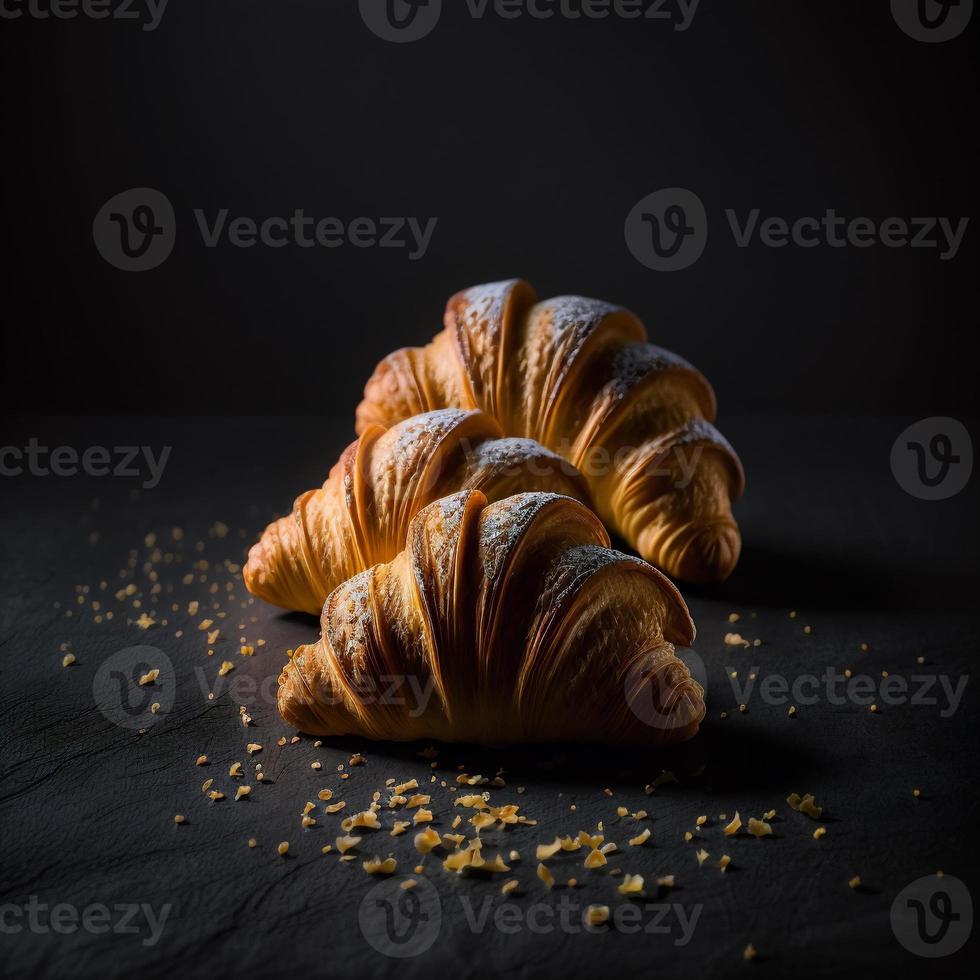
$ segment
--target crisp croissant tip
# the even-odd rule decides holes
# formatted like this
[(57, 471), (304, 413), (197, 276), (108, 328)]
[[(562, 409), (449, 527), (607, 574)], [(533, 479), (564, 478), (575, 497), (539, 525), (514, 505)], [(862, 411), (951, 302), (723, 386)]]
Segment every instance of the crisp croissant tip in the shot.
[(313, 694), (305, 681), (301, 667), (297, 664), (312, 647), (302, 644), (295, 651), (292, 658), (285, 664), (278, 678), (277, 705), (283, 720), (293, 727), (311, 734), (327, 734), (319, 726), (319, 718)]
[(694, 531), (687, 541), (676, 567), (676, 576), (684, 581), (703, 584), (721, 582), (728, 578), (737, 564), (741, 548), (741, 537), (737, 525), (728, 520), (704, 525)]
[(259, 540), (251, 546), (247, 559), (242, 569), (242, 576), (247, 589), (250, 593), (264, 597), (267, 574), (273, 556), (271, 543), (268, 539), (269, 532), (268, 528)]
[(259, 545), (256, 545), (251, 548), (246, 562), (242, 570), (243, 579), (249, 592), (253, 592), (253, 587), (257, 585), (260, 574), (262, 563), (260, 556), (255, 552)]

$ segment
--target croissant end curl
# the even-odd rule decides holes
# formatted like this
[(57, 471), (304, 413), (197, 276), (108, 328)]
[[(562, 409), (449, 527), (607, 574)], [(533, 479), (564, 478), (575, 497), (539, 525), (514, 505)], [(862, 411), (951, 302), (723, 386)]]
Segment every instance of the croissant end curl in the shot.
[(707, 380), (682, 358), (646, 342), (646, 331), (637, 317), (625, 309), (584, 297), (564, 296), (538, 302), (532, 287), (520, 280), (476, 286), (449, 299), (442, 330), (426, 348), (403, 348), (383, 359), (365, 388), (365, 397), (357, 411), (358, 433), (375, 423), (389, 426), (401, 419), (439, 407), (479, 408), (496, 419), (506, 434), (534, 439), (571, 461), (587, 477), (594, 503), (602, 519), (648, 560), (680, 579), (696, 582), (724, 580), (734, 568), (740, 552), (740, 534), (731, 512), (731, 501), (739, 496), (745, 483), (741, 465), (730, 445), (712, 425), (716, 412), (715, 396)]
[(549, 493), (522, 493), (491, 504), (480, 491), (467, 489), (426, 506), (410, 525), (407, 547), (390, 562), (363, 571), (337, 587), (324, 602), (319, 642), (298, 648), (279, 678), (278, 705), (286, 722), (312, 735), (351, 735), (397, 741), (425, 738), (496, 745), (548, 741), (600, 741), (615, 744), (659, 745), (682, 741), (694, 735), (704, 715), (703, 690), (676, 655), (674, 645), (690, 645), (696, 632), (685, 603), (669, 580), (646, 562), (610, 549), (606, 531), (591, 510), (571, 498)]
[(409, 419), (387, 430), (378, 425), (365, 426), (359, 439), (342, 454), (322, 488), (307, 491), (296, 499), (292, 513), (269, 525), (249, 555), (244, 571), (245, 584), (252, 594), (286, 608), (319, 614), (327, 595), (345, 579), (379, 562), (389, 561), (404, 547), (410, 522), (426, 504), (460, 489), (479, 489), (494, 501), (520, 491), (548, 490), (588, 500), (586, 481), (566, 460), (529, 439), (505, 438), (496, 422), (480, 412), (446, 408)]

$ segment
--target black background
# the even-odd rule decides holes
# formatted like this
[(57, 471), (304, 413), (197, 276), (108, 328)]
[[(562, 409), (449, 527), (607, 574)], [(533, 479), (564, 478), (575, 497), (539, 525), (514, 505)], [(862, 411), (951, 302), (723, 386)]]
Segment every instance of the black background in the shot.
[[(918, 44), (897, 29), (885, 0), (804, 3), (703, 0), (686, 32), (666, 22), (470, 19), (459, 0), (446, 0), (439, 26), (417, 44), (386, 44), (364, 27), (353, 0), (171, 0), (156, 32), (119, 22), (3, 20), (3, 332), (3, 446), (140, 446), (173, 450), (158, 487), (141, 487), (139, 478), (21, 474), (0, 482), (0, 905), (143, 903), (173, 909), (160, 944), (146, 948), (138, 936), (0, 931), (0, 971), (13, 976), (400, 976), (867, 976), (974, 975), (977, 937), (942, 961), (916, 958), (897, 942), (890, 910), (904, 888), (941, 870), (978, 893), (977, 709), (973, 682), (950, 717), (936, 705), (801, 704), (797, 717), (756, 695), (741, 715), (729, 674), (820, 675), (826, 670), (967, 680), (976, 663), (978, 484), (936, 503), (903, 491), (888, 463), (895, 439), (916, 417), (952, 414), (975, 432), (973, 227), (953, 262), (931, 250), (734, 247), (723, 209), (783, 216), (969, 216), (976, 160), (969, 150), (976, 24), (947, 44)], [(611, 877), (562, 858), (559, 879), (577, 874), (580, 887), (546, 892), (534, 873), (533, 845), (604, 822), (621, 851), (609, 864), (647, 877), (677, 874), (678, 889), (647, 896), (704, 910), (692, 943), (677, 948), (670, 937), (474, 932), (463, 919), (461, 899), (502, 903), (498, 883), (449, 876), (430, 858), (424, 874), (442, 901), (443, 929), (427, 955), (400, 961), (375, 952), (358, 923), (374, 879), (320, 851), (339, 832), (337, 816), (301, 830), (302, 804), (326, 784), (360, 810), (388, 778), (429, 777), (418, 746), (302, 738), (294, 746), (271, 698), (256, 700), (247, 731), (228, 691), (209, 699), (220, 660), (233, 658), (235, 674), (273, 687), (288, 649), (316, 638), (317, 622), (248, 600), (237, 569), (263, 526), (302, 490), (320, 483), (349, 438), (360, 389), (381, 355), (436, 333), (446, 297), (464, 285), (519, 275), (544, 294), (579, 292), (629, 305), (645, 319), (655, 341), (692, 359), (718, 390), (723, 427), (744, 460), (749, 488), (736, 508), (745, 548), (732, 578), (716, 588), (685, 588), (705, 669), (708, 715), (699, 735), (675, 754), (559, 746), (503, 751), (441, 746), (436, 827), (449, 830), (457, 771), (507, 774), (494, 803), (518, 802), (539, 826), (493, 835), (491, 850), (520, 848), (521, 907), (561, 900), (622, 905)], [(194, 226), (194, 208), (262, 219), (273, 215), (438, 217), (432, 247), (419, 262), (393, 249), (205, 248)], [(641, 197), (668, 185), (691, 188), (707, 206), (710, 231), (704, 256), (683, 272), (653, 273), (633, 259), (623, 238), (624, 217)], [(138, 275), (111, 267), (93, 246), (92, 218), (111, 196), (140, 185), (163, 191), (177, 209), (177, 247), (161, 267)], [(113, 655), (138, 643), (156, 648), (174, 703), (142, 735), (114, 722), (100, 700), (100, 674)], [(211, 601), (205, 583), (181, 578), (202, 557), (230, 596), (228, 627), (210, 658), (187, 603)], [(231, 794), (228, 768), (255, 738), (270, 779), (246, 801), (210, 803), (200, 790), (205, 774)], [(777, 809), (771, 838), (724, 837), (719, 813), (756, 816)], [(417, 860), (411, 841), (378, 832), (365, 841), (360, 857), (395, 852), (403, 873)], [(650, 844), (630, 849), (616, 806), (649, 810)], [(815, 793), (827, 832), (785, 805), (791, 791)], [(683, 835), (703, 813), (709, 862), (701, 869)], [(151, 591), (149, 533), (174, 560), (154, 565), (174, 592)], [(726, 646), (730, 612), (761, 648)], [(268, 641), (254, 658), (237, 656), (239, 632)], [(342, 784), (335, 768), (357, 751), (368, 759)], [(643, 787), (666, 768), (680, 779), (649, 796)], [(137, 608), (169, 621), (139, 630)], [(97, 624), (93, 595), (116, 617)], [(713, 863), (722, 852), (734, 859), (725, 875)], [(63, 643), (78, 659), (63, 669)]]
[[(655, 341), (688, 357), (713, 380), (724, 413), (861, 412), (958, 413), (978, 408), (971, 361), (958, 355), (973, 324), (964, 306), (973, 295), (974, 228), (953, 261), (940, 261), (936, 249), (735, 247), (723, 209), (794, 218), (835, 210), (848, 217), (969, 216), (976, 157), (964, 148), (976, 82), (972, 25), (956, 40), (934, 45), (915, 42), (898, 29), (885, 2), (701, 2), (687, 31), (660, 20), (473, 19), (462, 2), (446, 2), (436, 30), (413, 44), (387, 44), (365, 28), (354, 0), (171, 0), (156, 31), (113, 20), (4, 20), (3, 152), (5, 319), (3, 406), (15, 411), (350, 413), (376, 361), (394, 347), (425, 341), (439, 329), (445, 298), (466, 285), (518, 275), (532, 281), (542, 295), (577, 292), (629, 305), (645, 319)], [(203, 246), (192, 216), (194, 208), (262, 219), (273, 215), (438, 217), (433, 243), (423, 259), (410, 262), (403, 249)], [(666, 185), (690, 188), (706, 203), (710, 229), (707, 250), (694, 266), (676, 273), (654, 273), (633, 260), (623, 240), (624, 217), (639, 198)], [(139, 185), (158, 188), (174, 202), (178, 226), (176, 250), (159, 269), (137, 274), (115, 270), (93, 248), (92, 219), (105, 200)]]

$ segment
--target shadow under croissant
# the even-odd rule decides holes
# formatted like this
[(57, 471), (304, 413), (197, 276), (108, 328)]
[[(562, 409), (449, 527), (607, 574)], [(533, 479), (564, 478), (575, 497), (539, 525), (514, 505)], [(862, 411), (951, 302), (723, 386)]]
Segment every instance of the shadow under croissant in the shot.
[(830, 610), (871, 609), (885, 610), (902, 608), (913, 596), (922, 597), (907, 567), (897, 567), (894, 562), (886, 564), (859, 553), (836, 554), (794, 551), (786, 546), (743, 542), (740, 560), (731, 576), (725, 582), (709, 585), (684, 585), (684, 594), (690, 597), (722, 600), (727, 603), (760, 608), (768, 607), (822, 609)]
[[(653, 792), (683, 795), (695, 787), (701, 798), (704, 792), (775, 792), (784, 797), (788, 788), (802, 783), (820, 771), (820, 761), (803, 741), (781, 740), (770, 732), (740, 731), (731, 723), (708, 721), (703, 723), (698, 734), (686, 743), (665, 748), (617, 747), (586, 743), (566, 744), (535, 743), (531, 745), (493, 748), (467, 743), (446, 743), (433, 740), (409, 743), (373, 742), (350, 736), (323, 738), (323, 744), (350, 753), (365, 753), (389, 775), (398, 775), (394, 767), (409, 762), (418, 765), (424, 760), (438, 763), (433, 773), (450, 783), (459, 772), (491, 778), (501, 771), (509, 793), (525, 782), (530, 785), (555, 784), (573, 800), (577, 790), (583, 801), (589, 792), (599, 793), (606, 787), (632, 792), (643, 789), (664, 772), (673, 773), (677, 780)], [(439, 752), (433, 759), (426, 751), (433, 747)], [(575, 789), (588, 781), (588, 789)]]
[(320, 625), (319, 621), (319, 617), (302, 611), (283, 611), (279, 610), (275, 618), (280, 622), (294, 624), (312, 630), (314, 634), (319, 632)]

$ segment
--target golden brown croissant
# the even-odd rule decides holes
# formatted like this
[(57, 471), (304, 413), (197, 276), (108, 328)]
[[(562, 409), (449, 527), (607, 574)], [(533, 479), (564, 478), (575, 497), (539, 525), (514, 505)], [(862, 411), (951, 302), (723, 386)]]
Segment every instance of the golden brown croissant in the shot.
[(426, 348), (402, 348), (381, 361), (368, 383), (356, 416), (358, 432), (375, 422), (390, 425), (400, 419), (443, 406), (479, 408), (493, 416), (508, 434), (533, 438), (571, 461), (587, 477), (598, 514), (645, 558), (678, 578), (694, 582), (724, 580), (734, 568), (740, 551), (740, 534), (731, 512), (731, 501), (741, 493), (744, 481), (741, 465), (730, 445), (712, 425), (716, 411), (715, 394), (706, 379), (681, 357), (647, 343), (644, 325), (629, 311), (585, 297), (561, 296), (540, 303), (528, 283), (516, 280), (473, 287), (452, 297), (447, 306), (443, 329)]
[(438, 500), (421, 511), (410, 527), (407, 547), (389, 563), (375, 566), (338, 586), (323, 604), (320, 642), (298, 648), (279, 678), (278, 705), (285, 721), (312, 735), (352, 735), (399, 741), (423, 738), (476, 742), (491, 745), (562, 740), (654, 745), (678, 742), (694, 735), (704, 715), (703, 690), (676, 655), (674, 644), (691, 644), (695, 630), (684, 601), (668, 579), (641, 559), (608, 549), (608, 533), (590, 509), (570, 498), (550, 493), (522, 493), (491, 504), (480, 491), (468, 490)]
[(318, 615), (329, 592), (344, 580), (378, 562), (389, 561), (404, 547), (409, 524), (423, 506), (449, 493), (468, 488), (479, 489), (494, 501), (519, 491), (548, 490), (588, 500), (586, 481), (566, 460), (529, 439), (503, 438), (498, 424), (482, 412), (443, 408), (405, 421), (387, 430), (377, 424), (364, 427), (360, 438), (345, 450), (321, 489), (307, 491), (296, 499), (292, 513), (270, 524), (249, 554), (243, 573), (249, 592), (277, 605)]

